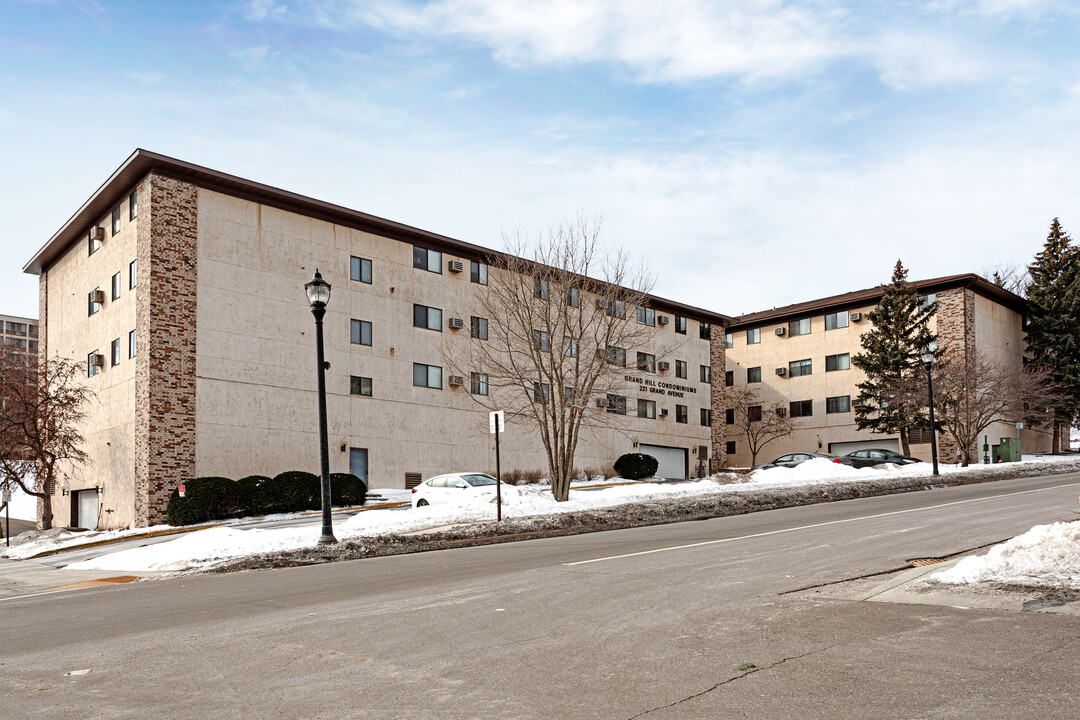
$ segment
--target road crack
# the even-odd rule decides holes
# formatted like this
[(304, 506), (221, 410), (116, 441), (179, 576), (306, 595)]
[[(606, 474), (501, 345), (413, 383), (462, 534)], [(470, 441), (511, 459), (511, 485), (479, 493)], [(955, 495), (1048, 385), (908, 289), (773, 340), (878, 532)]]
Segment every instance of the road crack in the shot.
[(673, 707), (706, 695), (724, 686), (759, 672), (772, 669), (788, 662), (797, 660), (817, 653), (827, 651), (837, 646), (831, 645), (826, 647), (808, 651), (801, 654), (784, 658), (764, 667), (755, 667), (728, 679), (717, 683), (709, 688), (676, 701), (647, 710), (630, 717), (628, 720), (634, 720), (657, 711)]

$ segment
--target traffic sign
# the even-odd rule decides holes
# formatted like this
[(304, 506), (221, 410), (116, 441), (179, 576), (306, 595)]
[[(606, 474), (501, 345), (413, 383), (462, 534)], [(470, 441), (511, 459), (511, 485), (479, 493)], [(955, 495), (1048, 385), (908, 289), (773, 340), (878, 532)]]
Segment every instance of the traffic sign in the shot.
[[(491, 434), (495, 434), (497, 430), (501, 433), (505, 432), (505, 411), (501, 410), (497, 411), (493, 411), (489, 413), (489, 431)], [(499, 425), (496, 431), (496, 423)]]

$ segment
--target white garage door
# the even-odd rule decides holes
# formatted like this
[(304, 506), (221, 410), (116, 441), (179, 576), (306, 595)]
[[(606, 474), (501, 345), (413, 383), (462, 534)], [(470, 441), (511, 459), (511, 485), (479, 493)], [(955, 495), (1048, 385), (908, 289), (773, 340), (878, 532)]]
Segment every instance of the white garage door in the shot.
[(649, 455), (657, 459), (659, 464), (656, 476), (668, 479), (686, 479), (687, 449), (679, 448), (641, 444), (637, 452)]
[(899, 452), (899, 440), (894, 438), (892, 439), (882, 438), (877, 440), (852, 442), (846, 442), (830, 443), (829, 448), (829, 452), (835, 455), (844, 455), (857, 450), (864, 449), (884, 449)]

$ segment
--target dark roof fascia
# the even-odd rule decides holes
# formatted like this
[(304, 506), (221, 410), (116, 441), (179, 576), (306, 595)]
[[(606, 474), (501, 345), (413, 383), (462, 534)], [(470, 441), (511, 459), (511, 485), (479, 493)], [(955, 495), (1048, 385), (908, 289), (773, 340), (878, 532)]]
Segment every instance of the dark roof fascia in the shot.
[[(734, 331), (777, 324), (810, 316), (852, 309), (878, 303), (884, 294), (883, 286), (866, 289), (760, 312), (735, 317), (728, 329)], [(1022, 313), (1027, 310), (1027, 301), (1011, 292), (1000, 287), (975, 274), (970, 273), (912, 282), (921, 293), (939, 292), (960, 287), (967, 288), (1004, 306)]]
[[(151, 173), (190, 183), (206, 189), (332, 223), (366, 231), (403, 242), (419, 244), (472, 259), (482, 260), (504, 256), (501, 252), (323, 201), (138, 148), (94, 193), (37, 252), (23, 267), (24, 272), (39, 275), (76, 243), (83, 239), (91, 226), (122, 201), (141, 180)], [(653, 307), (720, 324), (728, 324), (732, 319), (728, 316), (656, 296), (648, 295)]]

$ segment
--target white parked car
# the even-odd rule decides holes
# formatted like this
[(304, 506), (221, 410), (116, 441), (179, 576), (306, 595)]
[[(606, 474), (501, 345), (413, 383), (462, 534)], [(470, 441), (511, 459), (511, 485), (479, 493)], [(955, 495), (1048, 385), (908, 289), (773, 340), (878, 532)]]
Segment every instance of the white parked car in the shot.
[(466, 499), (478, 496), (495, 496), (498, 482), (494, 477), (484, 473), (459, 472), (435, 476), (412, 488), (412, 508), (441, 504), (459, 502)]

